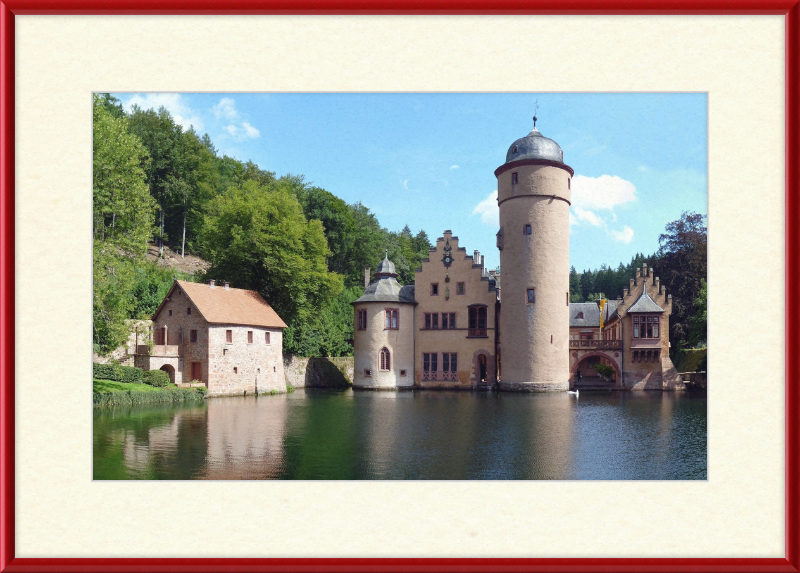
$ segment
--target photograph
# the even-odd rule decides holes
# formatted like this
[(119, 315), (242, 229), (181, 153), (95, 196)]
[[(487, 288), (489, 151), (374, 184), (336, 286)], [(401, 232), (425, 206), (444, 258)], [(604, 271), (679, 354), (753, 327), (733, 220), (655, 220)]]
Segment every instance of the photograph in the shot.
[(709, 105), (707, 92), (317, 93), (96, 92), (92, 94), (92, 479), (110, 480), (708, 480), (707, 334)]

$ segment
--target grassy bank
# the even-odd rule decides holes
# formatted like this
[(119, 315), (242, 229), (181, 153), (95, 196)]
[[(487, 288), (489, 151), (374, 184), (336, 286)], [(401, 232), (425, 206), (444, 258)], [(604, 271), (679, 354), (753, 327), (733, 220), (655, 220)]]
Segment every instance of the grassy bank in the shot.
[(93, 379), (93, 400), (94, 406), (127, 406), (143, 404), (177, 402), (203, 400), (205, 393), (205, 388), (178, 388), (174, 386), (158, 388), (143, 384), (135, 384), (106, 380)]

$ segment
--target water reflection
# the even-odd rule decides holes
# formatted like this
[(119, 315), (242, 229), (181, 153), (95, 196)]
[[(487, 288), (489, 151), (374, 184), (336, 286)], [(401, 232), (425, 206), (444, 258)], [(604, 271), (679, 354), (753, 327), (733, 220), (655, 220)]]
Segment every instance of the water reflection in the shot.
[(94, 410), (94, 479), (544, 479), (706, 479), (706, 396), (666, 393), (584, 393), (578, 398), (565, 394), (525, 394), (430, 391), (424, 392), (368, 392), (309, 390), (285, 395), (213, 399), (202, 404)]

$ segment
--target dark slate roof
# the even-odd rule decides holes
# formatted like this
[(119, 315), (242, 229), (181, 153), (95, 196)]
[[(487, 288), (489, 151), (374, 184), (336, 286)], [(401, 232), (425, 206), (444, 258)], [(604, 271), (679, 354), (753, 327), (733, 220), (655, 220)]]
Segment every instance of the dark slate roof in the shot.
[(637, 300), (631, 307), (627, 309), (627, 313), (634, 312), (664, 312), (664, 309), (659, 306), (646, 292), (643, 292), (641, 296)]
[[(600, 323), (600, 309), (594, 301), (587, 303), (570, 303), (569, 311), (570, 313), (570, 327), (599, 327)], [(604, 311), (605, 312), (604, 323), (608, 322), (609, 319), (616, 316), (617, 306), (617, 301), (613, 300), (607, 300)], [(583, 318), (578, 318), (579, 312), (583, 312)]]
[(545, 137), (534, 127), (532, 131), (525, 137), (517, 140), (509, 147), (505, 163), (509, 163), (513, 161), (532, 159), (543, 159), (563, 163), (563, 152), (558, 144), (551, 139)]
[(416, 304), (413, 285), (400, 285), (394, 277), (388, 277), (384, 276), (375, 280), (367, 286), (362, 296), (353, 303), (370, 302), (396, 302)]
[[(599, 327), (599, 319), (600, 315), (599, 308), (593, 301), (589, 303), (570, 303), (569, 307), (570, 317), (570, 327)], [(578, 318), (579, 313), (583, 312), (583, 318)]]
[(386, 256), (379, 264), (375, 274), (391, 274), (396, 276), (395, 266), (394, 263), (389, 260)]

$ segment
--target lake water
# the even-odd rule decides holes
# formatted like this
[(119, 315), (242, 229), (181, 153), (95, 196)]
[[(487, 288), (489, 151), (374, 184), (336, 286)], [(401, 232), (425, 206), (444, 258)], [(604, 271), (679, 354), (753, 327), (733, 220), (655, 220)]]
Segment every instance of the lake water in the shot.
[(202, 403), (124, 408), (94, 408), (94, 479), (219, 479), (300, 479), (304, 480), (413, 479), (456, 480), (474, 479), (637, 480), (701, 480), (707, 478), (707, 404), (705, 394), (646, 392), (583, 392), (579, 398), (565, 393), (545, 394), (484, 393), (437, 391), (365, 392), (301, 389), (290, 394), (253, 397), (215, 398)]

